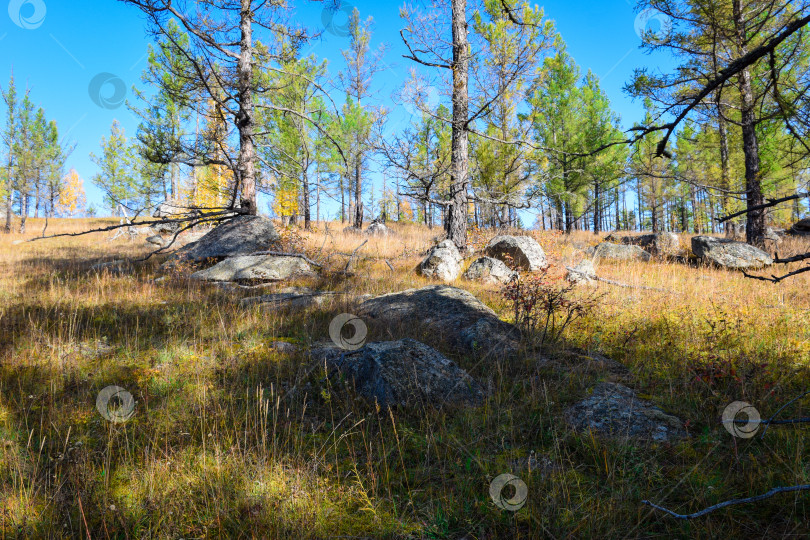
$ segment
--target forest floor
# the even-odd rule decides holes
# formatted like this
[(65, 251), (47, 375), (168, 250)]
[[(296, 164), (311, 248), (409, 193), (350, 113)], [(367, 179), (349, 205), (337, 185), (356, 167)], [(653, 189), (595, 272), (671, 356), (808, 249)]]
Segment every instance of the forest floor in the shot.
[[(173, 538), (627, 538), (646, 537), (778, 538), (810, 536), (810, 501), (806, 492), (782, 494), (757, 503), (732, 506), (693, 520), (677, 520), (641, 503), (644, 499), (687, 514), (726, 500), (760, 494), (778, 486), (810, 483), (804, 424), (772, 426), (764, 438), (734, 439), (719, 422), (723, 409), (736, 399), (752, 403), (765, 419), (810, 387), (810, 273), (775, 284), (747, 279), (738, 273), (668, 262), (598, 264), (599, 276), (660, 291), (605, 284), (575, 289), (575, 297), (597, 298), (594, 306), (541, 353), (555, 362), (539, 362), (537, 353), (486, 361), (453, 353), (433, 335), (411, 335), (447, 354), (490, 391), (484, 406), (451, 411), (378, 409), (331, 389), (322, 373), (308, 371), (304, 352), (288, 353), (270, 345), (279, 340), (306, 347), (327, 338), (331, 318), (353, 308), (350, 294), (309, 310), (277, 311), (240, 306), (239, 299), (261, 293), (191, 281), (183, 268), (164, 275), (157, 256), (119, 273), (89, 269), (95, 262), (148, 255), (143, 239), (109, 241), (110, 233), (19, 243), (40, 233), (42, 220), (29, 220), (29, 235), (0, 235), (0, 537)], [(325, 264), (320, 278), (282, 284), (373, 295), (432, 284), (413, 270), (441, 230), (392, 223), (396, 236), (373, 238), (359, 250), (351, 276), (339, 273), (364, 237), (340, 234), (340, 223), (310, 232), (284, 230), (285, 250), (300, 249)], [(610, 374), (582, 367), (573, 351), (598, 352), (623, 364), (632, 373), (625, 384), (684, 422), (690, 437), (671, 444), (611, 440), (574, 431), (564, 422), (564, 411)], [(532, 232), (551, 260), (550, 280), (561, 280), (565, 269), (585, 256), (571, 244), (597, 244), (595, 235)], [(498, 509), (489, 497), (490, 480), (511, 471), (529, 486), (525, 506), (516, 513)], [(133, 416), (125, 423), (107, 422), (96, 409), (97, 394), (111, 384), (127, 389), (137, 402)], [(468, 289), (508, 321), (512, 313), (500, 289), (460, 280), (453, 285)], [(48, 233), (84, 230), (110, 220), (51, 220)], [(391, 328), (368, 335), (369, 342), (409, 336), (409, 328)], [(791, 404), (779, 417), (806, 417), (809, 397)], [(790, 239), (779, 250), (783, 257), (810, 249), (809, 245)], [(495, 232), (479, 231), (470, 236), (478, 248)], [(291, 386), (305, 383), (311, 391), (287, 393)]]

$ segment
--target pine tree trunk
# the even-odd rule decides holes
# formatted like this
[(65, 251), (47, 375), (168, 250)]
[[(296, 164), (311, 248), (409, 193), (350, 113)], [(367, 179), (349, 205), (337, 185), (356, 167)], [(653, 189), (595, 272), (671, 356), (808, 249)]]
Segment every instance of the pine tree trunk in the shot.
[[(740, 94), (740, 116), (743, 144), (743, 151), (745, 159), (746, 203), (748, 209), (746, 225), (746, 241), (753, 245), (760, 245), (764, 244), (765, 228), (765, 213), (764, 209), (750, 210), (754, 207), (765, 203), (761, 185), (760, 172), (760, 159), (756, 129), (755, 106), (750, 73), (749, 69), (743, 69), (738, 76), (738, 86)], [(743, 55), (747, 53), (744, 46), (746, 29), (744, 28), (743, 15), (740, 0), (734, 0), (733, 5), (734, 20), (738, 43), (738, 54)]]
[(453, 62), (452, 117), (450, 203), (447, 207), (445, 226), (447, 237), (461, 249), (466, 249), (467, 210), (468, 154), (468, 133), (467, 128), (469, 99), (468, 91), (469, 50), (466, 11), (467, 0), (451, 0), (452, 20)]
[(11, 233), (13, 212), (12, 210), (13, 202), (12, 165), (11, 160), (9, 160), (7, 171), (8, 176), (7, 179), (7, 188), (6, 211), (5, 231), (8, 235)]
[(355, 183), (354, 206), (354, 212), (355, 210), (353, 226), (362, 229), (363, 219), (362, 189), (361, 168), (361, 156), (358, 154), (355, 166)]
[(255, 153), (254, 138), (253, 67), (252, 22), (251, 0), (241, 0), (241, 15), (240, 28), (241, 32), (240, 47), (240, 55), (237, 62), (237, 69), (239, 100), (239, 110), (237, 114), (236, 123), (239, 133), (240, 148), (238, 161), (239, 181), (241, 188), (240, 206), (243, 213), (257, 215), (256, 190)]

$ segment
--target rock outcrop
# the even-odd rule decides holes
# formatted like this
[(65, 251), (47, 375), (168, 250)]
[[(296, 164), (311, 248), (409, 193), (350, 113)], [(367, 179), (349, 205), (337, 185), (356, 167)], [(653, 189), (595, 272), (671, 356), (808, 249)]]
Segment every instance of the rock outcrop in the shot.
[(586, 432), (591, 431), (610, 438), (644, 440), (659, 442), (671, 441), (688, 436), (681, 420), (666, 413), (648, 401), (638, 398), (633, 390), (619, 383), (604, 382), (597, 385), (589, 396), (566, 410), (565, 417), (567, 423), (579, 431)]
[(684, 255), (684, 250), (681, 244), (680, 235), (670, 232), (638, 235), (621, 235), (614, 233), (606, 237), (605, 241), (616, 244), (629, 245), (635, 245), (640, 247), (647, 252), (653, 255), (664, 257), (675, 257)]
[(645, 262), (651, 260), (651, 254), (642, 249), (641, 247), (634, 245), (615, 244), (607, 242), (603, 242), (598, 245), (594, 252), (593, 259), (596, 260), (602, 259), (620, 261), (641, 261)]
[(419, 273), (426, 277), (436, 278), (448, 282), (453, 281), (458, 277), (461, 272), (461, 262), (464, 260), (459, 251), (453, 242), (449, 240), (444, 240), (430, 250), (426, 257), (419, 265)]
[(751, 245), (741, 242), (709, 236), (697, 236), (692, 238), (692, 251), (705, 262), (724, 268), (735, 269), (746, 269), (759, 268), (773, 264), (772, 258), (765, 252)]
[(179, 260), (202, 261), (209, 259), (219, 259), (250, 254), (270, 249), (280, 238), (271, 221), (267, 217), (242, 215), (235, 217), (217, 226), (198, 240), (187, 244), (176, 252), (174, 258)]
[(366, 229), (365, 233), (370, 236), (388, 236), (393, 234), (393, 231), (384, 224), (380, 222), (375, 221), (370, 224)]
[(466, 290), (446, 285), (435, 285), (417, 289), (411, 289), (379, 296), (363, 301), (359, 307), (359, 314), (384, 323), (389, 327), (400, 324), (407, 329), (426, 325), (431, 331), (431, 336), (438, 342), (445, 343), (455, 350), (465, 353), (480, 351), (502, 354), (510, 354), (518, 349), (520, 341), (519, 331), (512, 325), (501, 320), (494, 311)]
[(407, 338), (396, 341), (367, 343), (360, 349), (349, 351), (336, 348), (316, 349), (310, 354), (321, 362), (325, 362), (331, 379), (338, 381), (345, 381), (372, 404), (378, 404), (382, 407), (423, 407), (439, 409), (449, 406), (478, 405), (483, 402), (485, 395), (483, 388), (463, 369), (434, 349), (413, 339)]
[(252, 256), (237, 256), (228, 258), (209, 268), (191, 274), (192, 279), (198, 279), (208, 281), (278, 281), (302, 277), (315, 277), (316, 275), (311, 266), (302, 258), (294, 256), (256, 255)]
[(594, 282), (596, 279), (596, 271), (593, 262), (589, 259), (584, 259), (579, 263), (567, 272), (566, 279), (570, 282), (576, 284), (588, 284)]
[(508, 268), (504, 262), (490, 257), (481, 257), (472, 263), (464, 274), (465, 279), (476, 281), (480, 281), (489, 284), (501, 284), (506, 283), (511, 280), (516, 273)]
[(549, 265), (544, 252), (535, 239), (529, 236), (520, 236), (500, 235), (493, 238), (488, 244), (484, 250), (484, 254), (488, 256), (505, 262), (509, 261), (514, 267), (529, 271), (536, 271), (544, 269)]

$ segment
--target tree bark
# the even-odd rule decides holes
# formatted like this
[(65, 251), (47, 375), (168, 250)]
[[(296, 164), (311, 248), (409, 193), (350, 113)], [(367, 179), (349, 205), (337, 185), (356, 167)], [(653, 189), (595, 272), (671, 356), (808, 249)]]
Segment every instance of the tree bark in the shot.
[(238, 160), (239, 182), (241, 189), (241, 195), (240, 204), (242, 213), (253, 215), (257, 214), (256, 191), (255, 151), (254, 138), (253, 67), (252, 22), (251, 0), (241, 0), (241, 13), (240, 28), (241, 32), (240, 47), (240, 53), (237, 63), (237, 69), (239, 100), (239, 109), (235, 123), (239, 132), (240, 147)]
[[(746, 241), (753, 245), (763, 245), (765, 236), (765, 210), (752, 208), (765, 203), (761, 185), (760, 172), (760, 159), (756, 129), (755, 106), (750, 73), (749, 69), (745, 68), (738, 74), (738, 86), (740, 94), (741, 126), (743, 142), (743, 151), (745, 159), (746, 203), (748, 209), (746, 225)], [(745, 32), (742, 9), (740, 0), (733, 0), (733, 12), (740, 56), (746, 54), (745, 45)]]
[(468, 155), (468, 132), (467, 128), (469, 100), (468, 89), (469, 51), (466, 12), (467, 0), (451, 0), (452, 18), (453, 60), (452, 66), (453, 76), (452, 102), (451, 167), (450, 198), (445, 221), (445, 229), (448, 239), (452, 240), (460, 249), (465, 249), (467, 244), (467, 186), (469, 170)]

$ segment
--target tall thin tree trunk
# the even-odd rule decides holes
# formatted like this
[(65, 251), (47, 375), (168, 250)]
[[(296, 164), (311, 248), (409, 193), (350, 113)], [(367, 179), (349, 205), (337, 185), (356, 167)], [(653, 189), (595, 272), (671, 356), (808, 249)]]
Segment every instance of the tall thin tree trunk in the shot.
[(6, 213), (5, 220), (5, 231), (8, 235), (11, 233), (13, 212), (12, 208), (13, 206), (13, 200), (12, 165), (11, 159), (10, 159), (6, 170), (8, 175), (6, 184), (7, 186), (7, 193), (5, 213)]
[[(760, 159), (756, 129), (755, 106), (750, 71), (746, 68), (741, 71), (738, 76), (738, 84), (740, 95), (740, 115), (743, 144), (743, 151), (745, 159), (746, 203), (748, 211), (746, 225), (746, 240), (749, 244), (760, 245), (764, 243), (765, 231), (765, 213), (763, 209), (753, 210), (754, 207), (765, 203), (761, 185), (760, 172)], [(744, 26), (742, 9), (740, 0), (733, 0), (733, 13), (738, 43), (738, 54), (741, 56), (747, 53), (745, 46), (746, 30)]]
[(354, 169), (355, 179), (354, 210), (354, 221), (353, 225), (359, 229), (362, 228), (363, 220), (362, 186), (361, 169), (361, 157), (358, 153), (355, 165), (355, 171)]
[(256, 201), (256, 182), (254, 132), (253, 73), (252, 14), (251, 0), (241, 0), (240, 41), (240, 53), (237, 63), (237, 69), (239, 100), (239, 110), (237, 114), (236, 123), (239, 133), (240, 148), (238, 161), (239, 179), (241, 190), (240, 206), (243, 213), (255, 215), (258, 211)]
[(452, 240), (460, 249), (466, 248), (467, 210), (467, 186), (469, 170), (468, 155), (468, 138), (467, 123), (469, 119), (468, 104), (468, 80), (469, 58), (468, 31), (466, 15), (467, 0), (451, 0), (453, 53), (452, 74), (453, 79), (452, 102), (451, 167), (450, 198), (445, 221), (445, 228), (448, 239)]

